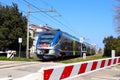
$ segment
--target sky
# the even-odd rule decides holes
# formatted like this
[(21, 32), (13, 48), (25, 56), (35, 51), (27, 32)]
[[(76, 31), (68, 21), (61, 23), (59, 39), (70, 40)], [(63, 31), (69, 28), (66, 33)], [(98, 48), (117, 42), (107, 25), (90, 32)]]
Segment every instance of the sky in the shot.
[[(96, 44), (96, 46), (100, 48), (104, 48), (104, 46), (103, 42), (104, 38), (112, 35), (113, 36), (118, 36), (116, 32), (115, 31), (116, 27), (114, 21), (115, 14), (115, 10), (114, 6), (115, 0), (26, 0), (27, 1), (26, 3), (25, 0), (23, 0), (0, 0), (1, 4), (4, 5), (12, 5), (12, 2), (16, 3), (18, 5), (19, 9), (19, 11), (23, 13), (23, 16), (27, 16), (28, 7), (28, 1), (30, 4), (30, 24), (44, 25), (48, 24), (50, 27), (57, 28), (61, 29), (61, 30), (70, 34), (78, 38), (84, 37), (85, 41), (91, 44)], [(40, 12), (43, 11), (48, 11), (52, 9), (56, 11), (54, 12)]]

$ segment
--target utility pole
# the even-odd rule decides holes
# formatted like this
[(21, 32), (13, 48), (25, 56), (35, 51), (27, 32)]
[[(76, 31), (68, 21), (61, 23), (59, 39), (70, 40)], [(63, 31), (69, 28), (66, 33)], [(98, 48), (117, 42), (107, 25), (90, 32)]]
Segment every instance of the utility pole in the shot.
[[(40, 12), (54, 12), (56, 11), (52, 9), (50, 10), (45, 10), (33, 11), (31, 12), (30, 9), (30, 5), (28, 1), (27, 4), (28, 2), (28, 7), (27, 20), (27, 40), (26, 53), (26, 58), (30, 59), (29, 58), (30, 56), (29, 52), (30, 54), (29, 43), (29, 30), (30, 18), (30, 13)], [(26, 2), (26, 1), (25, 0), (25, 2)]]
[(30, 4), (28, 2), (28, 8), (27, 21), (27, 40), (26, 53), (26, 58), (29, 58), (29, 27), (30, 15)]

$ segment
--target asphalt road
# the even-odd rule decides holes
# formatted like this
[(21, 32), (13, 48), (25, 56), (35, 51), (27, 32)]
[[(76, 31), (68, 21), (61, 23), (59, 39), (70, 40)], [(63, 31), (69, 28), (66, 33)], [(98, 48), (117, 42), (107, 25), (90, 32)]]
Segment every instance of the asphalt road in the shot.
[[(22, 77), (36, 72), (42, 68), (47, 67), (59, 65), (63, 65), (61, 63), (47, 62), (24, 62), (8, 61), (0, 61), (0, 78), (5, 78), (11, 75), (13, 79)], [(101, 70), (91, 73), (84, 75), (74, 78), (70, 79), (71, 80), (120, 80), (120, 65), (118, 66), (109, 68)]]
[(30, 74), (38, 72), (41, 68), (53, 66), (58, 65), (60, 65), (60, 63), (46, 62), (26, 62), (12, 61), (0, 61), (0, 78), (5, 78), (9, 76), (10, 75), (14, 78), (12, 79), (22, 77)]

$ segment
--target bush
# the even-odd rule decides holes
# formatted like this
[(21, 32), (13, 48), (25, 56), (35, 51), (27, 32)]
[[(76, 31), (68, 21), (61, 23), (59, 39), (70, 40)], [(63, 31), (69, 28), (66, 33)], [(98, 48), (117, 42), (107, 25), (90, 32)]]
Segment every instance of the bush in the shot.
[(110, 57), (111, 55), (111, 50), (115, 50), (115, 56), (120, 56), (120, 36), (116, 38), (112, 37), (114, 36), (110, 36), (106, 38), (104, 38), (103, 42), (105, 46), (104, 51), (104, 56), (106, 56)]

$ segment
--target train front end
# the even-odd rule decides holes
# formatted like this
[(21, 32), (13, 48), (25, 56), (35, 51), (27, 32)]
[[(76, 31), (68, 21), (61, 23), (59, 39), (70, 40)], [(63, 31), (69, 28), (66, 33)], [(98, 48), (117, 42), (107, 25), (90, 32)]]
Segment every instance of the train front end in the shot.
[(46, 59), (53, 59), (61, 56), (60, 53), (60, 52), (57, 47), (57, 43), (58, 43), (62, 32), (61, 31), (53, 30), (51, 31), (45, 31), (40, 33), (38, 37), (36, 48), (37, 55), (39, 58)]

